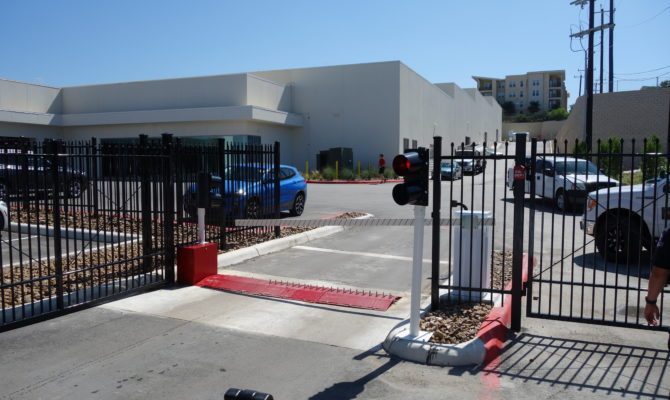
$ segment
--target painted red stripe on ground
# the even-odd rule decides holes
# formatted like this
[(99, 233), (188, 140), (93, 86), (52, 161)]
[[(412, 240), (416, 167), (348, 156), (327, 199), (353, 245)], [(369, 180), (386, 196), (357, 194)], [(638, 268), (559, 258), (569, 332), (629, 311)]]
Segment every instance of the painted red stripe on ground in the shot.
[(341, 289), (279, 281), (272, 281), (228, 275), (211, 275), (197, 283), (197, 286), (225, 291), (294, 300), (307, 302), (373, 310), (386, 311), (399, 297), (386, 294), (368, 291)]

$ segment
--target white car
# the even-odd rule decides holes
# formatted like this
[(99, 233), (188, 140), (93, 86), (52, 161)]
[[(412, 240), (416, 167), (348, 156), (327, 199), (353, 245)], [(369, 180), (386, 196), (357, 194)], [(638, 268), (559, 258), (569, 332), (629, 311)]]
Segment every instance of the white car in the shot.
[[(571, 157), (552, 156), (550, 157), (537, 157), (535, 172), (535, 177), (531, 176), (530, 165), (526, 166), (525, 192), (530, 194), (530, 180), (535, 179), (535, 196), (553, 199), (556, 207), (562, 211), (575, 206), (583, 206), (589, 193), (604, 188), (618, 187), (619, 182), (606, 176), (602, 171), (598, 170), (597, 166), (588, 160)], [(507, 185), (511, 190), (513, 186), (513, 168), (508, 168)]]
[(0, 201), (0, 230), (4, 230), (8, 228), (8, 209), (7, 205), (4, 201)]
[(609, 261), (626, 263), (635, 262), (643, 248), (651, 249), (655, 242), (661, 235), (664, 229), (670, 226), (670, 183), (668, 177), (657, 179), (653, 179), (641, 184), (613, 189), (602, 189), (589, 194), (583, 219), (580, 223), (580, 227), (589, 235), (594, 236), (596, 247), (601, 255)]

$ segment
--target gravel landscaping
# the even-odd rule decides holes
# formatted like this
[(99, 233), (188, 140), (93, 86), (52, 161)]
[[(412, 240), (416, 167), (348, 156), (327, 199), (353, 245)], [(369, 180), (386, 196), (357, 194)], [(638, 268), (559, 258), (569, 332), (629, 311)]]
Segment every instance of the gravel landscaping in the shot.
[[(456, 303), (445, 296), (441, 301), (440, 310), (426, 313), (421, 320), (420, 327), (423, 331), (434, 332), (430, 340), (434, 343), (447, 344), (455, 344), (465, 342), (475, 338), (480, 327), (492, 308), (491, 303)], [(511, 280), (512, 272), (512, 251), (493, 251), (492, 265), (493, 289), (501, 289)]]
[[(143, 268), (142, 244), (129, 242), (110, 244), (99, 249), (86, 251), (62, 259), (63, 281), (63, 292), (68, 293), (105, 284), (110, 284), (116, 280), (131, 277), (148, 272), (156, 274), (158, 280), (162, 274), (163, 256), (161, 249), (163, 241), (163, 224), (159, 221), (152, 221), (152, 238), (155, 253), (151, 255), (153, 267), (149, 271)], [(2, 271), (2, 285), (13, 285), (1, 291), (3, 308), (46, 299), (56, 294), (55, 259), (31, 260), (24, 256), (23, 265), (5, 266)], [(140, 239), (142, 228), (140, 220), (129, 216), (121, 217), (117, 215), (100, 214), (95, 216), (79, 212), (62, 212), (61, 217), (61, 228), (89, 229), (95, 231), (120, 232), (127, 235), (131, 234)], [(227, 248), (219, 252), (230, 251), (275, 239), (274, 228), (240, 228), (230, 227), (226, 240)], [(17, 206), (11, 217), (12, 222), (16, 222), (45, 225), (52, 225), (52, 214), (41, 210), (21, 210)], [(197, 226), (192, 223), (174, 224), (175, 245), (195, 242)], [(280, 227), (280, 237), (285, 237), (313, 229), (305, 227)], [(216, 226), (206, 226), (207, 238), (218, 238), (221, 229)], [(338, 215), (336, 219), (361, 217), (364, 213), (351, 212)], [(46, 256), (46, 249), (42, 249), (42, 257)], [(53, 253), (53, 247), (49, 250)]]

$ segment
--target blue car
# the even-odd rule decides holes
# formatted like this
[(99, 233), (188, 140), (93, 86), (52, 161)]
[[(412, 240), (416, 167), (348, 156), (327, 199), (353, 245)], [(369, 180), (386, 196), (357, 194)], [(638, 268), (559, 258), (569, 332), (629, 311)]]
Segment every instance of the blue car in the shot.
[[(224, 217), (229, 220), (240, 218), (251, 218), (272, 217), (274, 210), (274, 169), (266, 166), (253, 164), (244, 164), (232, 167), (228, 167), (224, 173), (224, 179), (218, 176), (213, 176), (210, 191), (210, 205), (206, 212), (208, 222), (217, 223)], [(287, 211), (293, 216), (298, 216), (303, 213), (306, 202), (307, 185), (305, 180), (295, 167), (287, 165), (280, 165), (279, 173), (280, 195), (279, 207), (280, 211)], [(197, 215), (197, 184), (190, 186), (184, 196), (184, 209), (191, 218), (195, 219)]]

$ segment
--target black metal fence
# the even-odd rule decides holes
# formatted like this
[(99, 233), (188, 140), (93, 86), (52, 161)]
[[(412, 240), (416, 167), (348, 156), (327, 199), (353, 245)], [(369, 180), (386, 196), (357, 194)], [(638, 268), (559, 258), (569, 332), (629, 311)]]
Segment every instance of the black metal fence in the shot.
[[(528, 252), (534, 254), (538, 261), (537, 269), (530, 271), (527, 296), (527, 316), (629, 327), (665, 330), (670, 326), (662, 312), (659, 326), (648, 326), (643, 313), (656, 241), (670, 225), (669, 190), (667, 172), (670, 155), (660, 151), (661, 147), (657, 140), (646, 140), (641, 142), (617, 140), (598, 141), (591, 154), (583, 151), (586, 146), (579, 142), (538, 142), (533, 139), (526, 167), (525, 192), (529, 194), (524, 203), (532, 220), (529, 226)], [(661, 310), (670, 308), (667, 286), (657, 301)]]
[[(233, 249), (252, 240), (261, 241), (279, 234), (274, 227), (234, 228), (231, 220), (242, 215), (250, 218), (247, 198), (259, 201), (258, 216), (277, 215), (276, 191), (278, 187), (275, 175), (252, 176), (249, 170), (270, 172), (279, 161), (278, 146), (234, 146), (221, 142), (218, 147), (183, 146), (168, 133), (153, 141), (142, 135), (136, 143), (104, 145), (94, 139), (85, 142), (15, 141), (0, 144), (0, 196), (7, 207), (0, 207), (0, 331), (135, 292), (151, 289), (174, 282), (176, 247), (195, 243), (197, 234), (191, 199), (195, 192), (198, 171), (222, 175), (222, 183), (210, 191), (213, 197), (227, 200), (233, 187), (237, 190), (230, 202), (214, 204), (209, 214), (223, 217), (210, 219), (206, 230), (210, 240), (217, 241), (221, 249)], [(262, 184), (254, 179), (261, 177)]]
[[(512, 201), (498, 201), (507, 194), (504, 177), (507, 169), (513, 165), (514, 154), (509, 152), (509, 144), (505, 142), (479, 145), (449, 144), (447, 154), (442, 154), (442, 139), (436, 136), (433, 146), (434, 151), (433, 178), (433, 223), (431, 308), (436, 309), (442, 306), (441, 302), (494, 302), (501, 304), (508, 300), (505, 296), (512, 294), (512, 239), (505, 231), (512, 226)], [(457, 223), (449, 228), (439, 226), (440, 218), (447, 218)], [(443, 242), (447, 248), (445, 255), (440, 254)], [(440, 291), (447, 292), (448, 296), (440, 296)]]
[[(441, 138), (434, 138), (433, 205), (432, 309), (440, 307), (440, 301), (457, 301), (512, 302), (512, 327), (517, 331), (521, 327), (522, 296), (526, 295), (526, 316), (648, 329), (667, 330), (670, 325), (666, 317), (656, 326), (648, 326), (643, 315), (651, 265), (657, 239), (670, 225), (670, 187), (667, 174), (670, 155), (660, 151), (659, 141), (626, 142), (620, 140), (595, 143), (595, 151), (586, 153), (581, 142), (527, 141), (522, 137), (515, 143), (497, 143), (477, 146), (449, 145), (446, 155), (441, 154)], [(667, 286), (657, 301), (661, 310), (670, 308)], [(446, 215), (458, 225), (440, 229), (437, 221)], [(446, 244), (446, 254), (440, 255), (441, 244)]]

